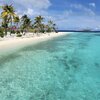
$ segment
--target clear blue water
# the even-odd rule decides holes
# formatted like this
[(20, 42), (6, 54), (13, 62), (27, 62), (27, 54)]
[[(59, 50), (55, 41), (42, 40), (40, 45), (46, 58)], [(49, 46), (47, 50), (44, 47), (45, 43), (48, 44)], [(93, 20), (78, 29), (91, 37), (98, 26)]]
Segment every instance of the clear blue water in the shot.
[(44, 42), (34, 46), (34, 45), (29, 46), (24, 48), (9, 55), (0, 57), (0, 100), (100, 100), (100, 37), (99, 33), (74, 33), (67, 36), (62, 36), (58, 38)]

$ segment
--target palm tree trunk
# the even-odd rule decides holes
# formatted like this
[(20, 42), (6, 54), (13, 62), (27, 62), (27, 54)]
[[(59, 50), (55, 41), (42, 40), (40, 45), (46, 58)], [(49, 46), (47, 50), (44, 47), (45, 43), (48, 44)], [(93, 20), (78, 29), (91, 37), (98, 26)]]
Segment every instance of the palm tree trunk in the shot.
[(10, 28), (11, 26), (10, 31), (10, 35), (11, 37), (12, 25), (12, 17), (10, 16), (11, 21), (11, 25)]
[(5, 35), (7, 35), (7, 28), (5, 26)]
[(7, 33), (8, 23), (7, 19), (4, 19), (4, 24), (5, 22), (4, 27), (5, 35), (7, 35)]

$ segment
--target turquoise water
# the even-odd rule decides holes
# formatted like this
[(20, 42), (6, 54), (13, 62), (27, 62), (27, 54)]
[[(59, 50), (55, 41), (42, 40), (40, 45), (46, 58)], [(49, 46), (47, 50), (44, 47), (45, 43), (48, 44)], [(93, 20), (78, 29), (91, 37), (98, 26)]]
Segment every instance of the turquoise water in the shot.
[(0, 100), (100, 100), (100, 37), (99, 33), (72, 33), (72, 34), (53, 39), (46, 42), (43, 42), (37, 45), (32, 45), (24, 48), (9, 55), (0, 57)]

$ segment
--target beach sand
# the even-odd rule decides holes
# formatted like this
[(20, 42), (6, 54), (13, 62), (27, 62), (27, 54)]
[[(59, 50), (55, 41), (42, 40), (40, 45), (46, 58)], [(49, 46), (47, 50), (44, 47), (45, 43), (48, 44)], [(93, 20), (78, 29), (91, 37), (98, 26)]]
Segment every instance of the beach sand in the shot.
[(1, 41), (0, 42), (0, 55), (13, 52), (22, 48), (29, 45), (33, 45), (47, 40), (53, 39), (53, 38), (65, 35), (69, 34), (69, 32), (60, 32), (56, 33), (44, 34), (40, 36), (23, 37), (25, 38), (21, 37), (19, 38), (13, 37), (15, 38), (9, 38), (8, 40), (8, 38)]

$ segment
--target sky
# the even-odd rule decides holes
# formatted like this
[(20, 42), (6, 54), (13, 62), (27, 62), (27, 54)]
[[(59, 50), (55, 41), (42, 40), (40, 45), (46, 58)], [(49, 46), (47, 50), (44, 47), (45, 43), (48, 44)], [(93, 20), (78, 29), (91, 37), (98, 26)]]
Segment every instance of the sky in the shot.
[(40, 15), (44, 16), (46, 20), (53, 20), (57, 25), (58, 29), (64, 30), (73, 29), (77, 30), (86, 29), (99, 30), (100, 28), (100, 0), (0, 0), (0, 5), (5, 4), (13, 4), (13, 5), (15, 8), (16, 13), (20, 15), (18, 16), (23, 16), (21, 15), (26, 14), (32, 19), (34, 19), (34, 17)]

